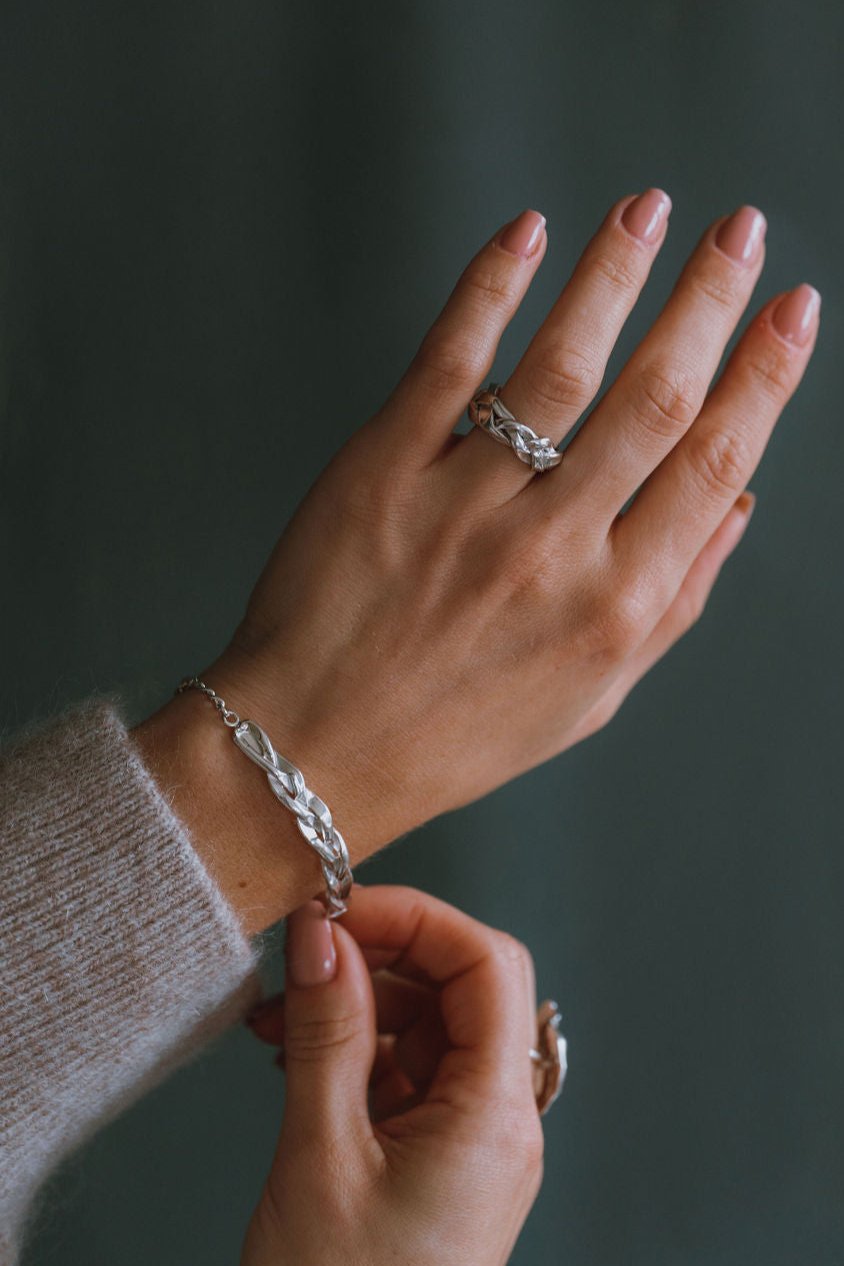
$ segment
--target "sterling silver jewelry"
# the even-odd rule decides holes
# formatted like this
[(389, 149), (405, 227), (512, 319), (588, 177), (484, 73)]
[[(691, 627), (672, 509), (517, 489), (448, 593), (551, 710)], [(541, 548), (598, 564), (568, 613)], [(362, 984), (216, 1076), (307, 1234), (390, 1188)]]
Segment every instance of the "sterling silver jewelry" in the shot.
[(542, 1116), (559, 1096), (566, 1078), (567, 1068), (567, 1041), (559, 1032), (561, 1016), (556, 1002), (549, 999), (541, 1004), (537, 1012), (537, 1048), (530, 1049), (530, 1058), (533, 1064), (534, 1090), (539, 1112)]
[(502, 402), (499, 396), (500, 386), (491, 382), (488, 387), (475, 393), (467, 409), (470, 420), (488, 433), (495, 440), (512, 448), (518, 458), (538, 473), (559, 465), (564, 455), (558, 452), (549, 438), (539, 436), (527, 425), (518, 421)]
[(281, 804), (295, 815), (298, 829), (319, 858), (326, 886), (323, 899), (329, 918), (335, 918), (345, 912), (353, 881), (348, 851), (342, 836), (333, 824), (332, 815), (324, 802), (307, 788), (303, 774), (297, 767), (276, 752), (265, 731), (256, 722), (241, 719), (216, 692), (197, 677), (184, 677), (174, 693), (180, 693), (189, 688), (197, 689), (207, 696), (219, 713), (224, 724), (233, 731), (233, 740), (240, 749), (266, 773), (270, 789)]

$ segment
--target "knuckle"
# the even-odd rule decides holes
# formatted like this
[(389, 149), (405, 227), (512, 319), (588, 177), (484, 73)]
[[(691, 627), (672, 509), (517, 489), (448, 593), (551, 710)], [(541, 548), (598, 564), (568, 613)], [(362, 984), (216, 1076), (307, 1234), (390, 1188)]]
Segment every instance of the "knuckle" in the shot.
[(691, 288), (696, 297), (700, 298), (708, 305), (723, 311), (732, 312), (735, 308), (738, 296), (737, 278), (732, 269), (713, 266), (710, 260), (710, 265), (691, 270), (688, 280)]
[(527, 1167), (541, 1182), (544, 1160), (544, 1134), (538, 1115), (534, 1118), (529, 1118), (529, 1124), (524, 1132), (521, 1144), (522, 1154)]
[(633, 396), (632, 407), (636, 420), (650, 432), (663, 439), (674, 440), (691, 426), (699, 411), (699, 400), (700, 390), (696, 380), (692, 374), (680, 368), (666, 369), (646, 367), (638, 376)]
[(417, 354), (417, 364), (424, 373), (427, 385), (432, 391), (448, 393), (459, 391), (468, 397), (475, 391), (484, 371), (486, 358), (480, 343), (465, 335), (459, 337), (451, 332), (445, 332), (435, 325), (424, 339)]
[(579, 413), (590, 403), (599, 390), (603, 376), (589, 355), (577, 348), (546, 345), (538, 349), (530, 365), (529, 384), (531, 393), (556, 410), (564, 408), (575, 410)]
[(498, 933), (497, 943), (496, 947), (499, 959), (506, 969), (504, 970), (522, 972), (527, 968), (533, 969), (533, 956), (525, 944), (509, 933), (503, 931)]
[(586, 262), (589, 268), (613, 288), (627, 294), (638, 293), (641, 284), (640, 278), (631, 263), (629, 255), (621, 252), (615, 253), (604, 250), (596, 250), (590, 254)]
[(593, 654), (599, 658), (614, 662), (624, 659), (642, 643), (647, 629), (649, 606), (643, 583), (618, 583), (612, 592), (596, 603), (592, 614), (590, 631)]
[(332, 1056), (338, 1048), (346, 1045), (357, 1037), (362, 1028), (363, 1016), (357, 1013), (348, 1013), (330, 1017), (302, 1018), (285, 1024), (284, 1047), (286, 1058), (311, 1063), (317, 1063)]
[(763, 395), (771, 399), (778, 405), (783, 405), (792, 392), (794, 384), (794, 376), (790, 359), (781, 349), (771, 346), (764, 350), (760, 350), (747, 358), (746, 367), (753, 389), (761, 391)]
[(511, 309), (516, 302), (517, 292), (509, 272), (494, 267), (480, 259), (468, 267), (461, 278), (460, 287), (470, 300), (479, 304), (482, 308)]
[(735, 430), (716, 429), (702, 432), (691, 447), (690, 459), (693, 472), (707, 493), (733, 500), (744, 487), (751, 465), (744, 441)]
[(496, 1140), (497, 1150), (522, 1172), (528, 1172), (533, 1176), (542, 1171), (545, 1145), (544, 1134), (538, 1113), (526, 1113), (522, 1104), (514, 1102), (512, 1108), (503, 1112), (499, 1122)]

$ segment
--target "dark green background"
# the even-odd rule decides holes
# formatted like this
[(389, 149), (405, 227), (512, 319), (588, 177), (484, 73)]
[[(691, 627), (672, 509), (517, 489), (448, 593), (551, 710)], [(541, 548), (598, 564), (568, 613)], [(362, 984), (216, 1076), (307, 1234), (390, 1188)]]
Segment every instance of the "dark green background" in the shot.
[[(505, 374), (611, 201), (654, 183), (674, 197), (671, 232), (611, 366), (610, 378), (658, 309), (687, 254), (710, 219), (751, 200), (769, 215), (768, 262), (752, 310), (775, 291), (808, 279), (825, 297), (817, 354), (751, 486), (759, 496), (755, 519), (697, 627), (640, 686), (608, 730), (473, 807), (434, 823), (366, 867), (363, 877), (415, 882), (525, 939), (535, 952), (540, 990), (560, 998), (570, 1041), (571, 1080), (547, 1124), (547, 1178), (512, 1261), (575, 1266), (834, 1263), (844, 1261), (844, 1003), (842, 717), (842, 220), (841, 5), (756, 3), (282, 4), (15, 0), (0, 17), (0, 282), (2, 293), (3, 722), (8, 727), (99, 689), (123, 689), (132, 721), (160, 704), (180, 677), (219, 652), (278, 533), (326, 459), (385, 397), (471, 252), (526, 204), (547, 214), (550, 251), (498, 360)], [(57, 1181), (26, 1263), (231, 1266), (271, 1154), (284, 1088), (267, 1052), (238, 1031), (107, 1130)]]

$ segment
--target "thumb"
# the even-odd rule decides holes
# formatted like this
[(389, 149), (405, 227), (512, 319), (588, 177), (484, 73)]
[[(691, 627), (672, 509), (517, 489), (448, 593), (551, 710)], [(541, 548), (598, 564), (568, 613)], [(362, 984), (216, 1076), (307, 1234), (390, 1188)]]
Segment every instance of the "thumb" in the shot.
[(286, 966), (284, 1032), (286, 1095), (283, 1136), (285, 1144), (346, 1139), (371, 1135), (367, 1093), (369, 1078), (376, 1048), (375, 1005), (369, 971), (361, 950), (349, 932), (329, 919), (321, 902), (312, 900), (288, 916), (285, 947)]

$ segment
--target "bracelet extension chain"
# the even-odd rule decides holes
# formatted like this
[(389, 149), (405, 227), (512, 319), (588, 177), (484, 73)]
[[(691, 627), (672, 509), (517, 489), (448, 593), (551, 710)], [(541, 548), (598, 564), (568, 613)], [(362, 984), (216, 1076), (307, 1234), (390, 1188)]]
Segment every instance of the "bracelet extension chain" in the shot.
[(239, 717), (214, 690), (196, 676), (183, 678), (176, 690), (176, 694), (192, 688), (204, 693), (219, 713), (224, 725), (231, 730), (234, 742), (251, 760), (265, 771), (271, 791), (280, 803), (295, 815), (299, 831), (319, 858), (325, 882), (324, 902), (329, 917), (334, 919), (345, 912), (353, 880), (347, 847), (342, 836), (333, 823), (331, 812), (323, 801), (307, 788), (303, 774), (297, 767), (276, 752), (267, 734), (257, 723)]

